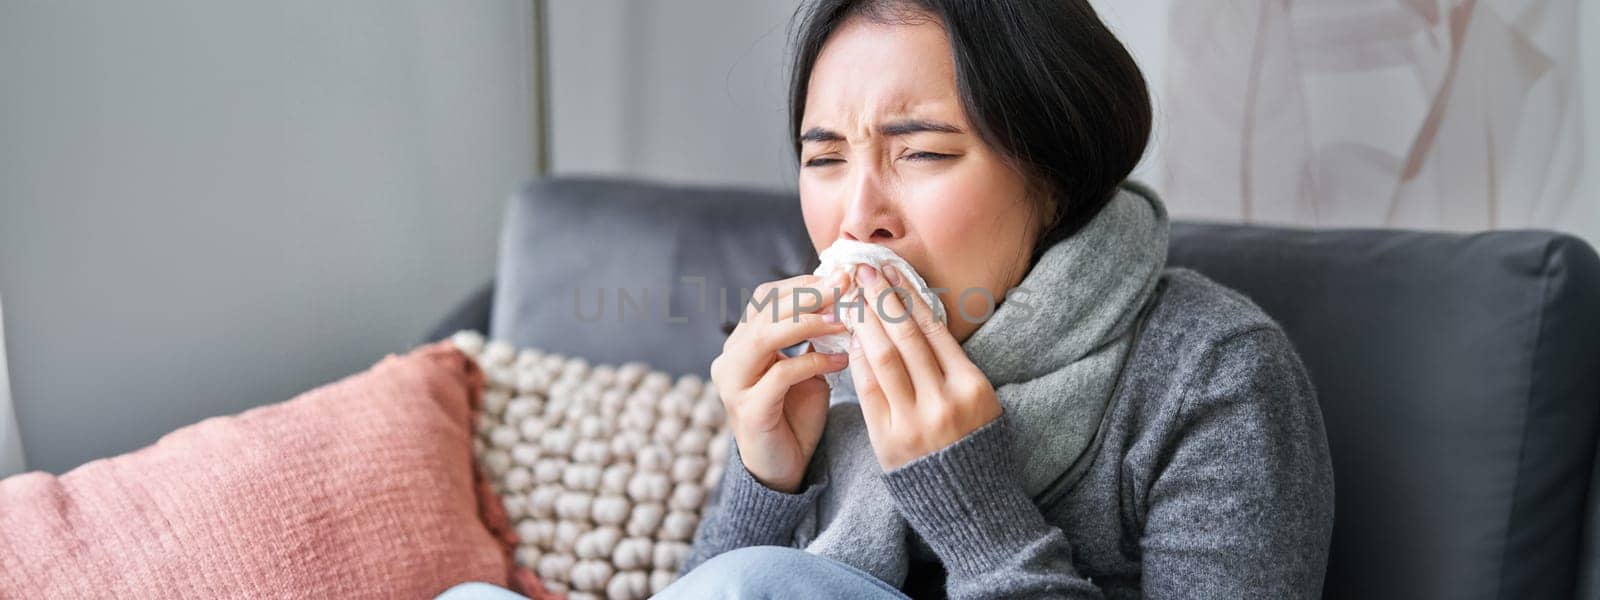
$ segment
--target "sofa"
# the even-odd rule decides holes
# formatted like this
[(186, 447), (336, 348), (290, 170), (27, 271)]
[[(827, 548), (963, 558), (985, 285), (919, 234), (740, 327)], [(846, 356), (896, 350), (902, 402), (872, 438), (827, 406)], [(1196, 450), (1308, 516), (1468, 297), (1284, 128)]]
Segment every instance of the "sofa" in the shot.
[[(1588, 244), (1572, 236), (1542, 231), (1502, 231), (1468, 234), (1381, 230), (1308, 230), (1179, 221), (1172, 226), (1169, 266), (1191, 268), (1246, 294), (1282, 324), (1309, 369), (1324, 414), (1336, 476), (1336, 522), (1323, 592), (1326, 598), (1600, 598), (1600, 493), (1595, 492), (1600, 422), (1600, 259)], [(817, 260), (802, 225), (798, 200), (791, 194), (586, 178), (553, 178), (530, 182), (507, 206), (495, 279), (473, 292), (425, 336), (436, 340), (462, 328), (483, 331), (493, 338), (609, 364), (640, 359), (671, 373), (704, 373), (741, 306), (740, 289), (813, 269)]]

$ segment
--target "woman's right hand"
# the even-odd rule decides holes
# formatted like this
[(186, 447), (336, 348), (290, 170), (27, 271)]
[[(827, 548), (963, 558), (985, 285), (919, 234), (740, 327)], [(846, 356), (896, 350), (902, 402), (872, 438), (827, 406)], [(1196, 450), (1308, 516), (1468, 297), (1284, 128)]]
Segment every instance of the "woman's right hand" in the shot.
[[(831, 307), (843, 294), (850, 277), (845, 269), (826, 279), (811, 274), (761, 284), (744, 310), (744, 317), (724, 343), (723, 352), (712, 362), (710, 375), (724, 404), (740, 456), (747, 470), (761, 483), (774, 490), (792, 494), (799, 491), (807, 465), (820, 440), (828, 408), (829, 388), (821, 376), (848, 367), (848, 354), (829, 355), (811, 351), (789, 358), (779, 351), (811, 338), (846, 331)], [(817, 291), (822, 298), (810, 303), (795, 300), (796, 289)]]

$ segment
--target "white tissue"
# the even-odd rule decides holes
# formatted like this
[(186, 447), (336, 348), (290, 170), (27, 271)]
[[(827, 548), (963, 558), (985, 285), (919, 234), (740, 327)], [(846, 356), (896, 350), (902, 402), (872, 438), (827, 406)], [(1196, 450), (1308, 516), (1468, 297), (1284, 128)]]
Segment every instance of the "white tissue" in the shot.
[[(878, 245), (848, 240), (839, 240), (820, 254), (820, 264), (813, 274), (825, 277), (840, 269), (852, 269), (858, 265), (865, 264), (881, 269), (886, 266), (893, 266), (904, 276), (900, 286), (914, 291), (919, 294), (930, 308), (935, 318), (942, 322), (947, 322), (945, 309), (937, 295), (933, 294), (922, 277), (903, 259), (888, 248)], [(818, 352), (831, 353), (847, 353), (852, 333), (840, 333), (810, 339), (811, 346)], [(851, 332), (861, 309), (856, 307), (843, 307), (838, 309), (840, 318)], [(876, 310), (878, 300), (869, 294), (866, 299), (870, 309)], [(830, 385), (836, 385), (838, 373), (831, 373), (826, 376)]]

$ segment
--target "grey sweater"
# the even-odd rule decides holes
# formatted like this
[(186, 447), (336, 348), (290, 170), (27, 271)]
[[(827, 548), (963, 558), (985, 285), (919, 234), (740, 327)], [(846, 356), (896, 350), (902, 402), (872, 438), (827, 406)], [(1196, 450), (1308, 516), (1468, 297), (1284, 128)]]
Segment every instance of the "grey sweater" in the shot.
[[(909, 590), (927, 588), (926, 572), (947, 571), (944, 590), (952, 598), (1026, 597), (1113, 598), (1319, 598), (1333, 522), (1333, 476), (1321, 413), (1305, 370), (1281, 329), (1248, 299), (1191, 271), (1171, 268), (1164, 276), (1085, 459), (1087, 468), (1072, 486), (1056, 486), (1031, 499), (1022, 489), (1008, 455), (1009, 431), (997, 420), (946, 448), (881, 475), (920, 544), (931, 548), (940, 565), (915, 565), (905, 587)], [(753, 545), (797, 546), (794, 531), (828, 483), (820, 479), (794, 495), (765, 488), (744, 469), (736, 448), (696, 535), (685, 571), (722, 552)]]

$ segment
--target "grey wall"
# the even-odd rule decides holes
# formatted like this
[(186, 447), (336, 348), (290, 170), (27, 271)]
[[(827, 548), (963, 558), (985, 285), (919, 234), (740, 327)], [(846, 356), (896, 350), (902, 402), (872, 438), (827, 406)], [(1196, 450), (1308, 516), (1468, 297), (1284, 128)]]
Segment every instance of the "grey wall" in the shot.
[(673, 0), (669, 2), (621, 0), (556, 1), (549, 5), (549, 50), (551, 169), (556, 174), (611, 174), (680, 182), (707, 182), (792, 190), (795, 173), (786, 137), (784, 57), (788, 21), (798, 0)]
[(276, 401), (368, 366), (386, 353), (402, 351), (458, 298), (491, 275), (499, 215), (505, 199), (531, 171), (529, 9), (527, 1), (426, 2), (421, 0), (60, 2), (0, 0), (0, 273), (12, 386), (29, 467), (59, 472), (93, 458), (131, 450), (196, 419)]

